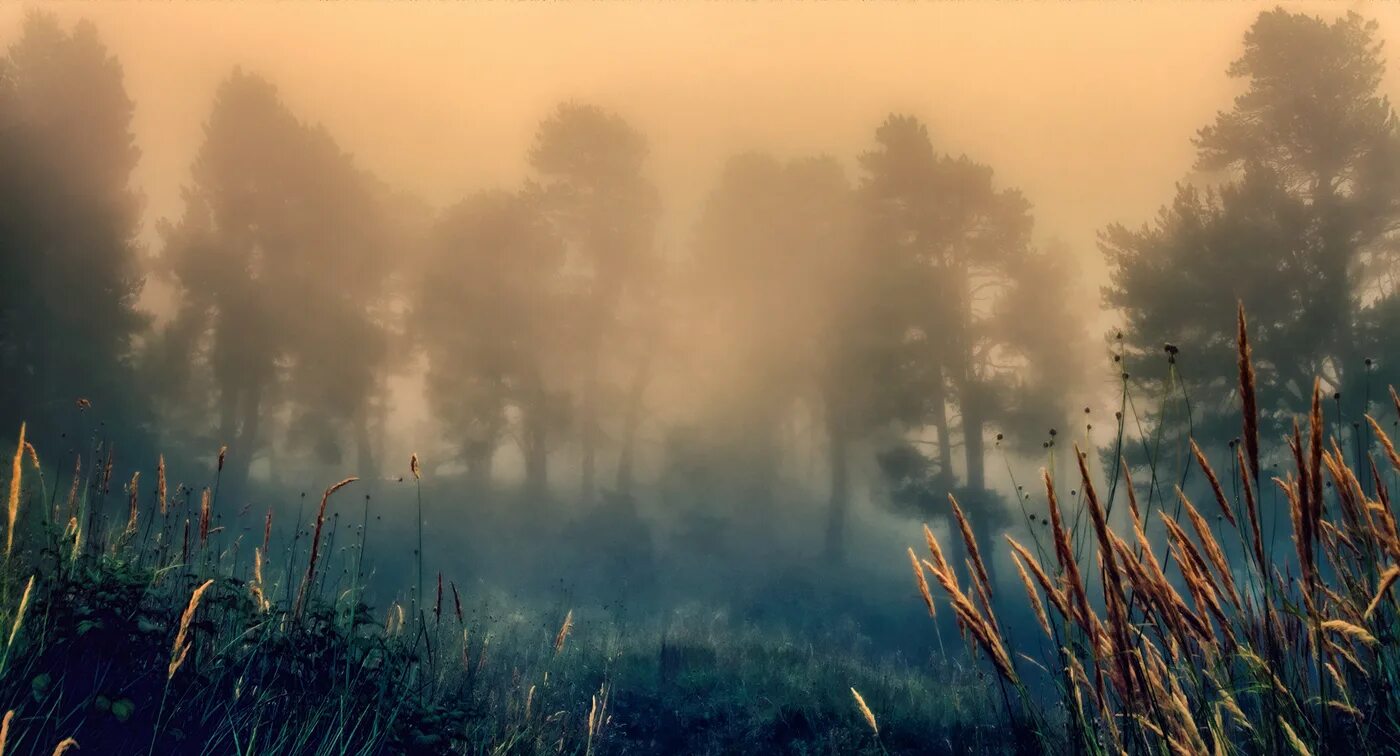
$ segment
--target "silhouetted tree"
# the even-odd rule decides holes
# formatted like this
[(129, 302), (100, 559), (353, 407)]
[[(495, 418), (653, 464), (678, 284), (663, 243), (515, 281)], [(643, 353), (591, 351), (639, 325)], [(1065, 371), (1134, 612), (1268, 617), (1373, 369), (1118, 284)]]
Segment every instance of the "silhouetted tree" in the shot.
[(562, 269), (565, 250), (532, 197), (496, 191), (480, 194), (446, 211), (438, 224), (414, 308), (413, 329), (429, 354), (428, 391), (435, 413), (455, 442), (470, 477), (479, 487), (489, 483), (492, 460), (515, 415), (515, 434), (525, 462), (526, 490), (535, 499), (546, 491), (550, 431), (561, 423), (563, 401), (552, 382), (557, 356), (565, 347), (563, 325), (569, 315), (564, 308)]
[(751, 482), (747, 497), (760, 507), (774, 500), (777, 474), (784, 455), (793, 451), (783, 433), (801, 408), (824, 420), (829, 451), (833, 516), (842, 530), (849, 493), (847, 469), (850, 437), (859, 433), (836, 394), (861, 390), (854, 384), (839, 386), (835, 375), (845, 355), (830, 352), (846, 346), (839, 332), (849, 299), (860, 294), (858, 282), (852, 279), (856, 254), (853, 193), (840, 165), (832, 158), (810, 158), (783, 162), (763, 154), (745, 154), (730, 159), (708, 199), (697, 230), (687, 294), (692, 297), (698, 348), (711, 350), (696, 361), (714, 383), (710, 391), (720, 398), (705, 421), (721, 447), (734, 455), (731, 464)]
[(378, 395), (386, 344), (374, 311), (384, 291), (385, 266), (390, 262), (381, 203), (385, 195), (322, 128), (302, 124), (284, 105), (270, 82), (237, 70), (219, 88), (185, 195), (186, 209), (178, 224), (162, 224), (163, 258), (180, 292), (179, 309), (157, 349), (195, 423), (212, 409), (218, 425), (206, 431), (211, 442), (230, 446), (228, 477), (234, 486), (246, 479), (252, 459), (269, 441), (261, 424), (286, 408), (288, 436), (298, 449), (310, 448), (321, 464), (341, 464), (343, 435), (353, 437), (362, 467), (374, 467), (370, 447), (371, 400)]
[[(566, 246), (573, 301), (568, 321), (575, 330), (571, 343), (576, 353), (575, 417), (580, 445), (580, 497), (587, 502), (595, 496), (597, 457), (601, 437), (600, 414), (610, 389), (626, 379), (608, 381), (611, 372), (644, 377), (647, 373), (634, 365), (650, 358), (645, 350), (627, 349), (620, 339), (639, 333), (637, 328), (620, 328), (620, 318), (628, 314), (646, 318), (650, 316), (628, 299), (644, 298), (650, 281), (655, 278), (654, 230), (660, 204), (655, 189), (642, 173), (648, 150), (644, 137), (618, 116), (592, 106), (569, 103), (560, 106), (540, 124), (528, 159), (538, 182), (528, 190), (535, 195)], [(633, 370), (616, 361), (630, 352)]]
[[(948, 515), (947, 493), (956, 491), (975, 530), (991, 548), (1003, 516), (1003, 502), (986, 489), (987, 439), (992, 425), (1023, 447), (1067, 416), (1066, 401), (1079, 386), (1080, 359), (1075, 344), (1084, 331), (1069, 299), (1063, 249), (1036, 250), (1031, 242), (1033, 222), (1029, 204), (1018, 190), (996, 187), (991, 169), (967, 159), (936, 154), (924, 125), (913, 117), (892, 115), (876, 130), (876, 147), (861, 156), (864, 243), (879, 261), (887, 281), (876, 288), (885, 323), (874, 329), (905, 340), (885, 353), (900, 360), (898, 370), (889, 370), (886, 417), (896, 420), (901, 436), (884, 444), (877, 457), (897, 506)], [(963, 476), (954, 468), (953, 448), (962, 446)], [(912, 436), (928, 426), (937, 434), (934, 442)]]
[(108, 432), (143, 438), (147, 419), (145, 399), (135, 390), (131, 360), (135, 339), (147, 322), (135, 306), (143, 281), (138, 258), (141, 199), (129, 181), (139, 155), (131, 130), (133, 105), (124, 88), (122, 67), (101, 42), (92, 23), (80, 22), (69, 31), (48, 15), (34, 12), (25, 19), (22, 34), (0, 62), (0, 370), (6, 387), (0, 393), (0, 427), (16, 430), (23, 419), (30, 422), (29, 434), (40, 450), (51, 449), (60, 433), (82, 429), (70, 424), (76, 400), (86, 398), (108, 423)]
[[(921, 367), (919, 385), (927, 390), (923, 413), (938, 434), (936, 476), (949, 486), (955, 480), (952, 462), (953, 439), (949, 411), (956, 410), (964, 461), (964, 484), (973, 491), (985, 488), (986, 441), (989, 422), (1013, 432), (1025, 432), (1009, 410), (1034, 405), (1050, 405), (1049, 417), (1061, 413), (1063, 399), (1054, 398), (1074, 388), (1058, 382), (1073, 375), (1072, 343), (1081, 334), (1064, 298), (1066, 276), (1034, 274), (1055, 272), (1061, 253), (1036, 251), (1031, 244), (1032, 218), (1029, 204), (1017, 190), (996, 187), (991, 169), (965, 158), (936, 155), (923, 124), (909, 116), (891, 116), (876, 131), (876, 148), (861, 156), (868, 243), (881, 250), (906, 283), (900, 299)], [(1034, 331), (1024, 328), (1026, 322), (1036, 322)]]
[[(1385, 67), (1375, 25), (1352, 13), (1330, 22), (1280, 9), (1261, 13), (1245, 36), (1244, 54), (1227, 69), (1231, 77), (1243, 80), (1246, 90), (1197, 137), (1198, 167), (1219, 181), (1213, 189), (1182, 185), (1154, 224), (1135, 230), (1115, 225), (1101, 233), (1101, 246), (1110, 266), (1112, 283), (1104, 292), (1105, 302), (1124, 316), (1124, 351), (1134, 374), (1156, 384), (1168, 376), (1168, 360), (1148, 358), (1169, 343), (1182, 350), (1181, 378), (1188, 386), (1211, 385), (1215, 396), (1233, 386), (1234, 306), (1241, 300), (1249, 313), (1265, 422), (1276, 422), (1303, 404), (1316, 374), (1357, 409), (1367, 373), (1365, 351), (1394, 349), (1394, 337), (1368, 326), (1391, 308), (1394, 245), (1389, 241), (1396, 228), (1400, 155), (1393, 110), (1380, 88)], [(1196, 434), (1221, 440), (1237, 433), (1231, 401), (1195, 407)]]

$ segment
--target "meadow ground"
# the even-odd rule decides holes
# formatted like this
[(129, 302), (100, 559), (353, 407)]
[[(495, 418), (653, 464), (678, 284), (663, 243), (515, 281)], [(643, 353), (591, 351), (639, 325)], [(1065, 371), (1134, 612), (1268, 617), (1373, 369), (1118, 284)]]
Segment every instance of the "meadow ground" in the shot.
[[(365, 586), (373, 569), (360, 557), (373, 530), (368, 512), (357, 528), (327, 516), (343, 484), (328, 487), (306, 529), (282, 534), (270, 516), (256, 528), (219, 514), (217, 475), (208, 488), (167, 490), (163, 462), (151, 484), (113, 482), (101, 454), (63, 486), (21, 439), (17, 445), (4, 576), (0, 583), (5, 645), (0, 661), (0, 710), (6, 711), (2, 753), (50, 753), (74, 741), (89, 753), (482, 753), (634, 753), (638, 754), (988, 752), (1011, 742), (997, 724), (990, 676), (974, 663), (878, 659), (765, 626), (729, 620), (697, 609), (662, 623), (620, 623), (607, 613), (539, 612), (473, 593), (425, 572), (422, 603), (409, 597), (371, 608)], [(853, 689), (878, 713), (877, 732), (856, 704)]]
[[(698, 606), (654, 624), (621, 619), (623, 612), (558, 610), (545, 618), (427, 571), (415, 549), (409, 590), (372, 609), (364, 556), (372, 525), (367, 499), (359, 527), (326, 513), (350, 479), (337, 483), (277, 537), (270, 512), (261, 527), (222, 524), (217, 475), (207, 488), (168, 491), (163, 461), (151, 486), (115, 483), (100, 450), (62, 486), (20, 434), (11, 470), (0, 602), (0, 754), (60, 753), (76, 744), (98, 753), (472, 754), (975, 753), (993, 752), (1239, 754), (1400, 752), (1400, 705), (1396, 701), (1400, 529), (1392, 505), (1400, 458), (1381, 421), (1367, 416), (1367, 443), (1332, 436), (1320, 389), (1279, 449), (1262, 444), (1244, 311), (1239, 312), (1241, 439), (1230, 443), (1226, 468), (1186, 437), (1185, 468), (1170, 470), (1149, 455), (1136, 482), (1122, 456), (1075, 450), (1070, 467), (1045, 472), (1043, 499), (1026, 505), (1027, 537), (991, 544), (979, 539), (954, 497), (948, 501), (956, 528), (943, 540), (925, 528), (923, 546), (906, 554), (928, 614), (955, 620), (958, 632), (942, 634), (948, 653), (921, 660), (883, 658), (772, 625), (729, 620)], [(812, 569), (811, 580), (838, 596), (853, 594), (828, 568)], [(1016, 575), (1000, 584), (989, 577), (995, 547), (1008, 556)], [(1392, 390), (1383, 420), (1400, 423), (1400, 398)]]

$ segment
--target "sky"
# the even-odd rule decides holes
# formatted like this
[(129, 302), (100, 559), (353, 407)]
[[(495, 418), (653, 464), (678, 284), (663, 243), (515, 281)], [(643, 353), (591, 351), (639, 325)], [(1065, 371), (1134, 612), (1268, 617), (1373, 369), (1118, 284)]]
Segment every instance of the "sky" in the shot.
[[(988, 163), (1005, 185), (1020, 187), (1036, 208), (1039, 237), (1063, 239), (1077, 257), (1088, 284), (1103, 280), (1094, 234), (1109, 222), (1146, 223), (1190, 172), (1193, 134), (1239, 91), (1224, 70), (1241, 49), (1243, 33), (1258, 12), (1274, 5), (1249, 2), (1039, 3), (682, 2), (678, 3), (274, 2), (131, 2), (42, 4), (64, 19), (90, 18), (124, 66), (142, 157), (134, 179), (146, 196), (146, 237), (153, 242), (155, 221), (181, 213), (180, 193), (218, 82), (238, 65), (272, 79), (300, 118), (322, 123), (364, 168), (440, 207), (479, 189), (518, 186), (535, 125), (561, 100), (576, 99), (616, 110), (649, 136), (652, 148), (650, 170), (669, 208), (661, 242), (669, 251), (683, 250), (693, 218), (727, 156), (748, 149), (792, 156), (826, 152), (849, 162), (870, 145), (875, 127), (890, 111), (914, 114), (928, 122), (936, 148)], [(1381, 22), (1381, 37), (1400, 35), (1400, 5), (1289, 4), (1330, 16), (1354, 9)], [(0, 5), (0, 44), (14, 40), (29, 5)]]

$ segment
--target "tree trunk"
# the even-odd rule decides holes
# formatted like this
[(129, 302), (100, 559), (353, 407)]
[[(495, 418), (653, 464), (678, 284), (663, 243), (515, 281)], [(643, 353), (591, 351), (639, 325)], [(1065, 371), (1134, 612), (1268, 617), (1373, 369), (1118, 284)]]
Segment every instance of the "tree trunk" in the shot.
[(525, 473), (525, 492), (529, 498), (538, 500), (547, 494), (548, 486), (547, 453), (547, 430), (542, 396), (537, 403), (525, 409), (524, 417), (523, 450)]
[(581, 456), (579, 498), (581, 504), (589, 504), (594, 500), (596, 489), (596, 460), (598, 427), (597, 422), (597, 354), (592, 355), (585, 377), (585, 382), (581, 396), (579, 411)]
[(537, 503), (548, 493), (548, 472), (547, 468), (549, 419), (550, 415), (549, 399), (540, 371), (536, 368), (525, 371), (523, 378), (525, 382), (524, 391), (520, 399), (522, 429), (520, 441), (525, 470), (525, 495)]
[(962, 415), (966, 471), (966, 486), (977, 492), (985, 489), (985, 472), (984, 421), (983, 410), (979, 389), (974, 380), (967, 380), (962, 391)]
[(940, 370), (940, 374), (930, 399), (933, 406), (933, 417), (934, 425), (938, 435), (938, 463), (939, 467), (937, 475), (939, 480), (951, 482), (953, 476), (952, 467), (952, 439), (950, 433), (945, 389), (943, 383)]
[[(493, 462), (495, 449), (491, 445), (476, 443), (469, 448), (466, 454), (466, 477), (469, 488), (474, 492), (481, 492), (489, 489), (492, 481)], [(527, 479), (529, 476), (529, 461), (527, 455)]]
[(641, 415), (646, 388), (649, 384), (653, 360), (654, 348), (649, 343), (639, 364), (630, 389), (626, 407), (622, 432), (621, 447), (616, 476), (616, 489), (619, 494), (630, 494), (632, 489), (636, 437)]
[(849, 506), (849, 467), (848, 440), (846, 430), (837, 419), (828, 418), (828, 447), (830, 482), (830, 494), (825, 545), (826, 558), (837, 563), (844, 561), (846, 528)]

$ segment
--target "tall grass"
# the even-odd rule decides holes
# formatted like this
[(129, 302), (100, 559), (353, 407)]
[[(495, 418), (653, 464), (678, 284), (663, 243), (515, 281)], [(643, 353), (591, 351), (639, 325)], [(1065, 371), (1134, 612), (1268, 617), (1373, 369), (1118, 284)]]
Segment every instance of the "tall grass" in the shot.
[[(6, 598), (0, 610), (0, 712), (5, 712), (0, 754), (49, 753), (74, 748), (100, 753), (368, 754), (373, 753), (583, 753), (608, 732), (607, 720), (587, 721), (593, 690), (559, 683), (569, 668), (554, 658), (548, 633), (539, 633), (533, 658), (517, 657), (511, 670), (492, 667), (487, 625), (464, 615), (454, 583), (455, 623), (436, 609), (438, 622), (384, 627), (374, 621), (357, 585), (346, 587), (339, 561), (347, 557), (333, 549), (334, 493), (356, 480), (350, 477), (326, 488), (307, 539), (286, 536), (283, 557), (275, 558), (271, 510), (262, 522), (261, 545), (239, 560), (242, 537), (230, 534), (238, 515), (219, 512), (217, 478), (211, 487), (180, 485), (170, 497), (164, 458), (156, 462), (156, 485), (143, 496), (135, 473), (122, 491), (111, 491), (111, 450), (97, 445), (76, 465), (67, 500), (36, 498), (21, 464), (30, 464), (42, 480), (38, 455), (21, 439), (9, 485), (8, 552), (0, 579)], [(523, 714), (515, 688), (529, 680), (534, 713)], [(355, 556), (355, 583), (362, 573), (363, 553)]]
[[(291, 518), (221, 510), (217, 462), (210, 482), (178, 483), (162, 456), (155, 461), (155, 484), (139, 488), (140, 475), (114, 477), (111, 449), (98, 442), (71, 466), (72, 484), (44, 488), (39, 457), (27, 444), (10, 498), (15, 546), (0, 574), (0, 756), (53, 753), (60, 746), (90, 753), (205, 754), (470, 754), (731, 753), (755, 750), (833, 754), (920, 751), (930, 729), (942, 734), (942, 751), (999, 749), (1007, 740), (984, 715), (990, 708), (976, 671), (894, 662), (875, 664), (763, 630), (717, 626), (703, 616), (671, 619), (661, 627), (623, 630), (564, 607), (536, 626), (484, 602), (475, 612), (455, 581), (438, 574), (436, 601), (424, 602), (422, 548), (414, 556), (412, 583), (390, 606), (369, 607), (364, 586), (370, 499), (365, 497), (360, 536), (349, 547), (335, 548), (337, 494), (353, 477), (327, 487), (318, 505)], [(878, 733), (848, 709), (853, 685), (881, 712)], [(415, 458), (409, 472), (423, 475)]]
[[(1348, 460), (1338, 439), (1327, 435), (1320, 386), (1314, 383), (1310, 412), (1283, 442), (1291, 468), (1263, 481), (1256, 388), (1244, 310), (1239, 311), (1238, 350), (1243, 439), (1232, 447), (1229, 491), (1193, 440), (1189, 458), (1208, 482), (1210, 507), (1199, 506), (1178, 485), (1170, 515), (1164, 503), (1153, 512), (1150, 485), (1147, 508), (1141, 507), (1126, 464), (1119, 459), (1107, 484), (1093, 473), (1090, 455), (1076, 446), (1073, 476), (1080, 491), (1074, 512), (1065, 511), (1052, 472), (1043, 472), (1050, 545), (1028, 547), (1009, 535), (1005, 538), (1044, 641), (1035, 655), (1012, 647), (990, 599), (992, 589), (971, 528), (954, 499), (950, 505), (970, 555), (966, 565), (950, 564), (935, 536), (925, 528), (929, 558), (914, 561), (918, 587), (933, 614), (925, 572), (943, 589), (971, 650), (988, 660), (1007, 691), (1006, 715), (1036, 733), (1043, 750), (1098, 754), (1371, 753), (1400, 751), (1400, 705), (1393, 693), (1400, 676), (1400, 611), (1393, 590), (1400, 572), (1400, 538), (1385, 465), (1400, 472), (1400, 456), (1378, 421), (1366, 416), (1380, 454)], [(1265, 485), (1277, 489), (1292, 526), (1293, 554), (1276, 554), (1261, 522)], [(1116, 491), (1124, 492), (1129, 515), (1117, 529), (1110, 522)], [(1165, 538), (1150, 537), (1159, 523)]]

